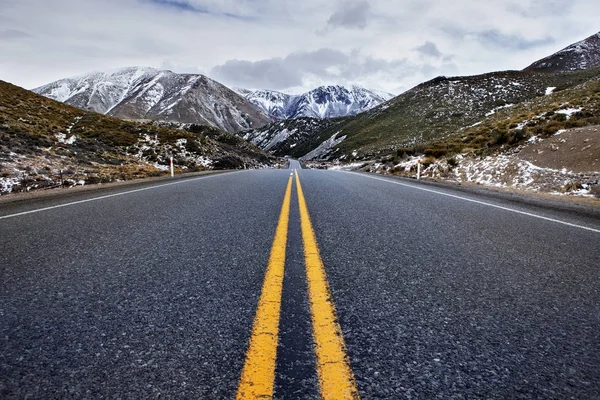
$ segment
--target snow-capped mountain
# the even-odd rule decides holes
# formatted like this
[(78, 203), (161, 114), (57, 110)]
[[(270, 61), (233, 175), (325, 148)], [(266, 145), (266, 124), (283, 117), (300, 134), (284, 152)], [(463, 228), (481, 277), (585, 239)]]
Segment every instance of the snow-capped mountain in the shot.
[(269, 117), (260, 109), (249, 102), (241, 96), (223, 85), (202, 75), (180, 74), (165, 70), (158, 70), (151, 68), (131, 67), (109, 72), (98, 72), (71, 78), (63, 79), (35, 89), (34, 92), (82, 109), (110, 115), (124, 119), (149, 119), (208, 125), (232, 132), (264, 125), (269, 122)]
[(589, 69), (596, 67), (600, 67), (600, 32), (583, 40), (573, 44), (556, 53), (534, 63), (525, 69), (527, 71), (552, 72), (566, 72)]
[(322, 86), (301, 95), (291, 95), (272, 90), (238, 91), (248, 100), (262, 109), (275, 119), (285, 119), (305, 117), (318, 118), (330, 118), (353, 115), (366, 111), (392, 98), (392, 94), (366, 89), (355, 85), (348, 87), (337, 86)]

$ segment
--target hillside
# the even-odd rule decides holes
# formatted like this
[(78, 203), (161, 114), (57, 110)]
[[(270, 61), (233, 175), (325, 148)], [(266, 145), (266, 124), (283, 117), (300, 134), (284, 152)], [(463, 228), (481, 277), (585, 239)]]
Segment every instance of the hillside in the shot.
[(354, 167), (367, 171), (415, 177), (418, 157), (423, 160), (423, 177), (476, 183), (500, 187), (518, 188), (559, 194), (568, 193), (600, 197), (600, 76), (579, 85), (528, 101), (512, 107), (503, 109), (485, 118), (477, 125), (465, 128), (445, 138), (398, 149), (374, 158), (354, 161)]
[(346, 87), (337, 85), (335, 86), (321, 86), (301, 95), (290, 95), (275, 91), (268, 90), (248, 91), (241, 90), (239, 91), (247, 100), (261, 108), (274, 119), (290, 119), (306, 117), (313, 118), (334, 118), (357, 114), (370, 109), (390, 99), (393, 95), (366, 89), (356, 85)]
[(556, 53), (534, 63), (525, 69), (526, 71), (549, 72), (566, 72), (589, 69), (591, 68), (600, 67), (600, 32), (583, 40), (573, 44), (563, 49)]
[(285, 156), (287, 155), (298, 158), (306, 154), (314, 148), (315, 139), (323, 132), (335, 127), (343, 125), (347, 120), (347, 118), (333, 118), (327, 119), (305, 118), (298, 118), (274, 122), (256, 129), (245, 131), (240, 134), (244, 139), (276, 156)]
[(40, 187), (55, 186), (62, 181), (68, 185), (109, 181), (119, 179), (129, 179), (163, 174), (169, 164), (169, 156), (173, 154), (178, 171), (192, 171), (204, 169), (259, 167), (270, 164), (272, 160), (263, 152), (234, 135), (210, 127), (191, 125), (185, 130), (134, 122), (128, 122), (96, 113), (84, 111), (44, 97), (0, 80), (0, 192), (27, 190)]
[(270, 121), (269, 117), (261, 110), (233, 91), (221, 84), (202, 75), (181, 74), (149, 68), (131, 67), (109, 72), (98, 72), (57, 81), (35, 89), (34, 92), (81, 109), (114, 116), (122, 119), (139, 120), (148, 119), (207, 125), (231, 132), (262, 126)]
[[(367, 158), (390, 152), (395, 149), (424, 143), (449, 136), (461, 129), (477, 123), (500, 110), (528, 100), (583, 83), (600, 74), (600, 68), (592, 70), (555, 74), (512, 71), (498, 72), (475, 76), (447, 78), (440, 77), (420, 85), (387, 102), (356, 116), (346, 117), (344, 123), (311, 133), (310, 139), (305, 139), (304, 149), (308, 150), (305, 158), (334, 160), (339, 159)], [(292, 144), (283, 144), (279, 146), (288, 146)]]

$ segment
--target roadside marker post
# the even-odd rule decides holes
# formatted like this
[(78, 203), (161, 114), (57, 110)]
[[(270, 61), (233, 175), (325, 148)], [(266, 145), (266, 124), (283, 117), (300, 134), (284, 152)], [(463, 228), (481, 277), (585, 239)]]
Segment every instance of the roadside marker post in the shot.
[(417, 162), (417, 180), (420, 180), (421, 170), (421, 159), (419, 158)]
[(174, 177), (174, 165), (173, 156), (171, 156), (170, 159), (170, 167), (171, 177)]

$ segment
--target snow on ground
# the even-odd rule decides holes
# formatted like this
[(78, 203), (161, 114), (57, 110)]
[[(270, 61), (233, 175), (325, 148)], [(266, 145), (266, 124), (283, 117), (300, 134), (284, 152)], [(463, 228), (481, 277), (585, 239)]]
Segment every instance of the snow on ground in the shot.
[(67, 139), (67, 135), (63, 133), (56, 133), (55, 136), (58, 142), (60, 143), (67, 144), (71, 145), (75, 143), (77, 138), (75, 137), (77, 136), (73, 135), (68, 138)]
[(5, 193), (10, 193), (13, 191), (13, 187), (17, 186), (20, 182), (20, 178), (14, 177), (0, 177), (0, 194)]
[(556, 88), (557, 87), (547, 87), (545, 93), (545, 95), (551, 95), (553, 93)]
[(334, 165), (327, 168), (330, 170), (334, 170), (349, 171), (356, 170), (363, 166), (364, 166), (365, 162), (360, 162), (358, 163), (342, 164)]
[(507, 108), (513, 107), (515, 105), (513, 104), (505, 104), (507, 105), (500, 106), (493, 109), (489, 112), (485, 114), (486, 118), (488, 116), (494, 115), (497, 111)]
[(287, 130), (289, 129), (285, 128), (277, 133), (271, 140), (268, 145), (264, 148), (267, 152), (269, 150), (277, 144), (284, 141), (291, 135), (297, 132), (297, 129)]
[(213, 160), (207, 157), (201, 156), (200, 156), (195, 159), (195, 160), (197, 164), (201, 165), (206, 168), (210, 168), (212, 166)]
[(574, 113), (581, 112), (583, 108), (579, 107), (577, 108), (569, 108), (556, 111), (557, 114), (562, 114), (566, 115), (566, 119), (570, 119), (571, 115), (576, 114)]
[[(530, 162), (519, 158), (518, 154), (502, 154), (483, 158), (471, 156), (456, 156), (457, 167), (450, 168), (446, 161), (434, 163), (423, 171), (423, 177), (451, 179), (460, 182), (469, 182), (494, 187), (532, 190), (538, 192), (547, 192), (557, 194), (565, 194), (589, 197), (594, 197), (591, 190), (592, 186), (600, 182), (600, 172), (593, 172), (585, 174), (575, 173), (565, 168), (560, 169), (544, 168), (537, 166)], [(407, 161), (406, 166), (411, 164)]]
[(317, 160), (328, 154), (332, 151), (333, 147), (337, 145), (346, 139), (346, 135), (339, 138), (336, 138), (340, 132), (337, 132), (328, 139), (322, 143), (316, 148), (301, 158), (307, 160)]

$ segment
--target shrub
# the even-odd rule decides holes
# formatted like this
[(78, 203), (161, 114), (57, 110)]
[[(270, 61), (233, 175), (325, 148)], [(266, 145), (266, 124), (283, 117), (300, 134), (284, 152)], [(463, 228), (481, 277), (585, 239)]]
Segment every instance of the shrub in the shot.
[(427, 157), (428, 156), (436, 158), (439, 158), (447, 154), (447, 150), (446, 149), (434, 148), (427, 148), (429, 149), (425, 149), (424, 153)]
[(566, 114), (558, 113), (560, 114), (557, 114), (553, 115), (552, 120), (557, 121), (563, 122), (567, 120), (567, 118)]
[(426, 168), (435, 162), (435, 159), (432, 157), (426, 157), (422, 160), (421, 164), (422, 164), (424, 168)]
[(557, 121), (552, 121), (544, 126), (542, 130), (545, 135), (552, 135), (556, 133), (559, 130), (564, 128), (564, 124), (561, 123)]
[(496, 131), (492, 141), (492, 145), (502, 145), (508, 142), (509, 139), (506, 131)]

